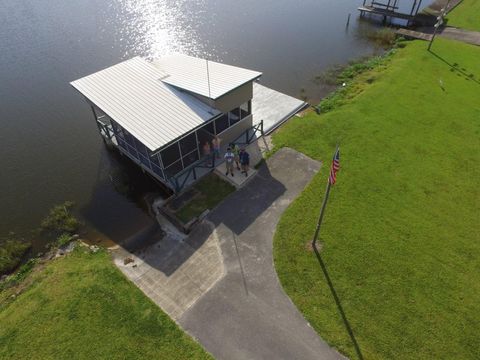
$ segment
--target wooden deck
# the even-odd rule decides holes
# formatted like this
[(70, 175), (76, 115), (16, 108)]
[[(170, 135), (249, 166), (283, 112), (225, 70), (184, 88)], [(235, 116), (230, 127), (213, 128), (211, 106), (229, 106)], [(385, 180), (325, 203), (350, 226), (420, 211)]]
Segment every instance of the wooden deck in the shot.
[(409, 30), (402, 28), (396, 30), (396, 34), (409, 38), (420, 39), (420, 40), (431, 41), (433, 35), (421, 32)]
[(358, 9), (362, 14), (365, 13), (380, 15), (382, 16), (389, 17), (397, 18), (407, 20), (413, 20), (415, 16), (407, 14), (397, 12), (390, 10), (389, 10), (382, 8), (365, 5), (366, 6), (360, 6)]

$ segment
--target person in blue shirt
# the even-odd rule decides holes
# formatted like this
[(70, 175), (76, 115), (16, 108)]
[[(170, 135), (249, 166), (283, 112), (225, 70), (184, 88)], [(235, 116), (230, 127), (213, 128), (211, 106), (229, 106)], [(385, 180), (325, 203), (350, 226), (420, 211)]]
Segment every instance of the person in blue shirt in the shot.
[(248, 153), (245, 149), (246, 148), (242, 148), (239, 153), (239, 157), (242, 170), (242, 174), (243, 172), (247, 178), (248, 175), (250, 161), (250, 157)]

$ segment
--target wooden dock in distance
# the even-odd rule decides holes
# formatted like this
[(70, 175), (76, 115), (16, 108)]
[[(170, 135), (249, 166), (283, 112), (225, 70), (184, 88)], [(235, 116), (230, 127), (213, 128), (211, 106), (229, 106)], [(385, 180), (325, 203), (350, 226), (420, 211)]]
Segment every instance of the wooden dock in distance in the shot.
[(412, 15), (406, 14), (383, 8), (380, 8), (372, 6), (364, 5), (366, 6), (360, 6), (358, 9), (362, 15), (364, 13), (380, 15), (386, 17), (390, 17), (402, 19), (407, 20), (411, 20), (416, 16)]
[(431, 41), (433, 36), (434, 35), (421, 32), (411, 30), (403, 29), (405, 28), (401, 28), (395, 31), (395, 33), (399, 35), (403, 36), (407, 38), (420, 39), (420, 40)]

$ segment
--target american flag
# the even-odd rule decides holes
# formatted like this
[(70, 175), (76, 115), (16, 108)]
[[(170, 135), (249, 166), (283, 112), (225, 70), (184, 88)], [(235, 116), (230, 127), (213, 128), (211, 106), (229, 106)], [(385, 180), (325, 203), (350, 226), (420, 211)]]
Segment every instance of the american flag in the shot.
[(337, 172), (340, 168), (340, 160), (339, 149), (337, 149), (337, 150), (333, 158), (333, 159), (330, 171), (329, 182), (331, 185), (335, 184), (336, 180), (336, 174)]

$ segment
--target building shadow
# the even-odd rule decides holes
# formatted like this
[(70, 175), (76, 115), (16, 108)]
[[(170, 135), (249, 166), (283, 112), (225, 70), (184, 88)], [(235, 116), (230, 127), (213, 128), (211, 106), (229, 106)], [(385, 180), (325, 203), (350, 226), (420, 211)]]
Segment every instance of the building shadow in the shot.
[[(228, 229), (228, 238), (233, 237), (233, 242), (237, 250), (236, 255), (243, 275), (243, 266), (239, 251), (238, 236), (243, 232), (287, 190), (280, 181), (273, 177), (266, 162), (262, 162), (257, 173), (249, 182), (226, 198), (207, 216), (206, 220), (196, 225), (188, 236), (180, 238), (174, 233), (168, 230), (168, 224), (159, 226), (164, 233), (163, 239), (149, 247), (138, 247), (146, 241), (130, 241), (137, 244), (137, 248), (132, 252), (154, 268), (169, 276), (173, 274), (195, 254), (205, 243), (213, 233), (221, 224)], [(153, 231), (150, 235), (141, 237), (146, 238), (155, 235)], [(244, 276), (245, 291), (248, 292)], [(238, 177), (242, 175), (238, 171)]]
[(216, 226), (223, 224), (236, 235), (240, 235), (244, 231), (277, 199), (286, 191), (285, 186), (272, 175), (266, 162), (259, 167), (257, 174), (243, 187), (230, 195), (228, 200), (219, 205), (209, 218)]
[(465, 68), (463, 67), (459, 64), (458, 63), (449, 61), (444, 58), (433, 50), (430, 49), (429, 52), (431, 54), (436, 58), (450, 67), (450, 71), (455, 73), (459, 76), (462, 76), (465, 80), (474, 82), (475, 83), (479, 85), (480, 85), (480, 81), (475, 75)]
[(317, 247), (315, 243), (312, 247), (313, 247), (314, 252), (319, 263), (326, 280), (335, 302), (349, 336), (355, 349), (358, 359), (363, 360), (364, 358), (358, 343), (356, 339), (352, 328), (348, 320), (344, 310), (341, 304), (340, 298), (339, 298), (332, 281), (329, 275), (327, 268)]
[(128, 159), (122, 156), (118, 152), (105, 147), (102, 151), (102, 155), (98, 167), (96, 183), (87, 204), (77, 211), (85, 224), (86, 238), (93, 243), (101, 243), (109, 246), (122, 244), (135, 237), (139, 239), (146, 238), (145, 233), (150, 233), (156, 222), (149, 209), (150, 198), (161, 195), (163, 190), (159, 186)]

